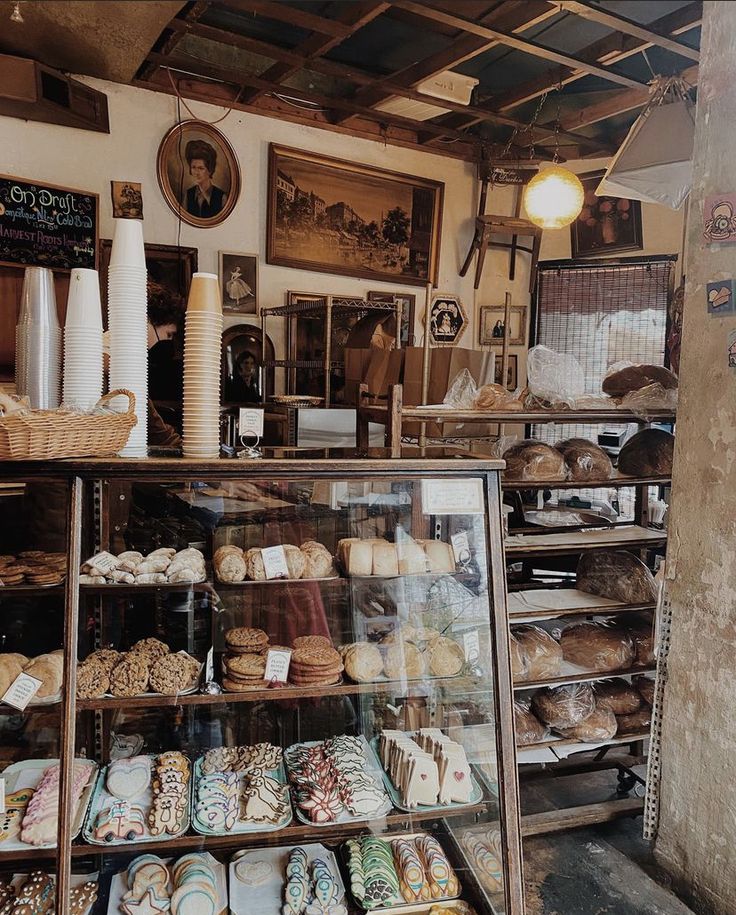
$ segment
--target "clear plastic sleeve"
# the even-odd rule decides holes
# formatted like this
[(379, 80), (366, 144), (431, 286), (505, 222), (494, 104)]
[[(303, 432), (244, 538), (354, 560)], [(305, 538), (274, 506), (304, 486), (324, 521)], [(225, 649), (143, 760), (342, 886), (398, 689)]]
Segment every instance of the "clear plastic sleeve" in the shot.
[(631, 667), (636, 657), (634, 642), (627, 630), (618, 627), (595, 623), (581, 623), (566, 627), (559, 638), (565, 660), (586, 670), (602, 672), (621, 670)]
[(630, 715), (622, 716), (617, 716), (618, 728), (618, 735), (621, 736), (628, 734), (635, 733), (650, 727), (651, 723), (651, 708), (645, 705), (638, 711)]
[(580, 590), (628, 604), (647, 603), (657, 603), (657, 588), (653, 575), (642, 561), (632, 554), (624, 551), (602, 551), (582, 555), (577, 567), (576, 587)]
[(620, 677), (608, 680), (601, 681), (593, 685), (597, 708), (609, 709), (615, 715), (621, 715), (632, 714), (640, 709), (643, 700), (636, 688)]
[(583, 438), (570, 438), (557, 443), (555, 447), (562, 455), (567, 466), (569, 479), (583, 482), (588, 481), (609, 479), (613, 473), (613, 469), (611, 461), (607, 454), (597, 445)]
[(563, 659), (561, 647), (555, 639), (545, 630), (537, 626), (520, 626), (513, 629), (512, 636), (519, 644), (521, 652), (526, 661), (526, 674), (518, 679), (533, 681), (548, 679), (559, 675)]
[(562, 454), (552, 446), (540, 441), (532, 439), (517, 440), (503, 452), (503, 458), (506, 462), (504, 477), (508, 480), (528, 480), (532, 481), (565, 480), (567, 475), (567, 469)]
[(664, 430), (656, 428), (647, 428), (636, 433), (624, 443), (619, 454), (618, 467), (622, 473), (634, 476), (661, 475), (666, 476), (671, 475), (674, 450), (674, 435)]
[(603, 393), (616, 398), (622, 398), (652, 386), (658, 386), (664, 391), (677, 390), (678, 382), (677, 376), (664, 366), (644, 363), (635, 363), (626, 360), (610, 365), (602, 382), (602, 389)]
[(655, 680), (649, 677), (642, 676), (635, 679), (634, 682), (635, 687), (645, 704), (651, 708), (654, 704), (655, 684)]
[(527, 746), (541, 742), (548, 736), (548, 731), (531, 710), (529, 700), (515, 700), (514, 705), (514, 715), (517, 747)]
[(565, 404), (570, 407), (574, 407), (577, 400), (584, 394), (585, 388), (584, 374), (579, 362), (574, 356), (557, 352), (545, 346), (539, 345), (529, 349), (527, 360), (527, 374), (529, 394), (538, 402), (550, 404)]
[(475, 381), (469, 370), (466, 368), (460, 371), (453, 379), (443, 400), (443, 404), (452, 408), (460, 410), (471, 410), (475, 408), (475, 403), (478, 393), (478, 389)]
[(523, 650), (519, 641), (512, 631), (509, 642), (511, 660), (512, 678), (514, 682), (524, 681), (529, 679), (528, 672), (528, 662), (526, 654)]
[(678, 398), (678, 388), (667, 389), (658, 383), (653, 383), (626, 395), (621, 400), (621, 405), (642, 419), (649, 419), (655, 410), (676, 410)]
[(574, 727), (595, 711), (595, 698), (591, 687), (583, 682), (561, 686), (541, 689), (532, 697), (532, 709), (539, 719), (550, 727), (557, 729)]
[(519, 412), (524, 410), (524, 404), (516, 395), (499, 384), (486, 384), (479, 388), (474, 404), (475, 409), (486, 411), (507, 412)]
[(617, 720), (613, 712), (608, 708), (596, 707), (593, 713), (573, 727), (557, 729), (563, 736), (580, 740), (587, 743), (598, 743), (608, 741), (616, 735), (618, 727)]

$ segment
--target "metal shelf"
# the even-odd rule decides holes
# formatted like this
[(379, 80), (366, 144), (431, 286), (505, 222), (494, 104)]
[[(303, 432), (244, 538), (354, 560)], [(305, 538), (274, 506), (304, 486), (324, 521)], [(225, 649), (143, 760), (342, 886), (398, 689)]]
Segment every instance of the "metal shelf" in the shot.
[(590, 682), (597, 682), (603, 680), (654, 673), (657, 667), (644, 665), (607, 672), (582, 672), (578, 674), (569, 674), (547, 679), (531, 681), (514, 681), (513, 688), (515, 692), (560, 685)]

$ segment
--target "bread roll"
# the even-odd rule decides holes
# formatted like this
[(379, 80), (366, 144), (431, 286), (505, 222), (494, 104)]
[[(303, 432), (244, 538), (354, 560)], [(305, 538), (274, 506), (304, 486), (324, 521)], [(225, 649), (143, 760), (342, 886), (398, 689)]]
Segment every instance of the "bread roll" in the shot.
[(632, 554), (624, 551), (603, 551), (582, 555), (578, 564), (576, 587), (580, 590), (629, 604), (644, 603), (657, 603), (657, 588), (654, 578), (642, 561)]
[(547, 725), (556, 729), (571, 728), (578, 724), (594, 712), (595, 708), (595, 697), (589, 684), (577, 683), (557, 687), (540, 689), (532, 698), (532, 709), (540, 720)]
[(667, 390), (678, 388), (678, 379), (671, 371), (663, 366), (647, 364), (637, 364), (622, 368), (617, 371), (607, 374), (602, 383), (602, 391), (612, 397), (622, 397), (630, 393), (652, 384), (658, 384)]
[(560, 734), (565, 737), (578, 739), (584, 742), (595, 743), (606, 741), (611, 739), (616, 735), (618, 727), (617, 721), (613, 712), (606, 708), (596, 707), (593, 713), (576, 725), (570, 728), (558, 729)]
[(522, 653), (526, 658), (526, 675), (518, 679), (532, 681), (549, 679), (559, 674), (563, 658), (562, 649), (555, 639), (543, 629), (537, 626), (514, 627), (513, 634), (518, 642)]
[(650, 708), (653, 707), (655, 691), (655, 680), (649, 677), (642, 676), (635, 679), (634, 684), (639, 694), (643, 700)]
[(545, 739), (547, 732), (544, 726), (531, 711), (528, 702), (514, 701), (514, 715), (516, 738), (516, 742), (517, 746), (526, 746), (540, 742)]
[(583, 438), (570, 438), (557, 443), (555, 447), (562, 455), (567, 466), (569, 479), (579, 481), (601, 480), (610, 478), (613, 473), (613, 467), (609, 457), (600, 447)]
[(594, 684), (593, 688), (596, 700), (597, 709), (608, 709), (615, 715), (627, 715), (632, 714), (640, 709), (642, 703), (642, 699), (638, 691), (631, 685), (621, 678), (616, 678)]
[(606, 672), (628, 668), (633, 664), (635, 653), (633, 641), (625, 629), (593, 623), (582, 623), (566, 627), (559, 638), (565, 660), (587, 670)]
[(674, 437), (671, 433), (655, 428), (647, 428), (638, 432), (625, 442), (619, 453), (618, 468), (621, 473), (634, 476), (658, 475), (669, 476), (672, 471), (672, 467), (674, 447)]
[(623, 716), (617, 716), (618, 728), (618, 735), (623, 736), (641, 731), (649, 728), (651, 724), (651, 707), (644, 705), (640, 710), (632, 714)]
[(513, 633), (511, 633), (509, 642), (513, 682), (517, 682), (529, 679), (527, 675), (528, 664), (526, 655), (523, 651), (519, 642), (516, 638)]
[(559, 451), (547, 444), (533, 439), (525, 439), (513, 445), (504, 451), (503, 458), (506, 462), (506, 468), (503, 472), (505, 480), (530, 480), (534, 481), (561, 480), (566, 479), (567, 470), (564, 459)]

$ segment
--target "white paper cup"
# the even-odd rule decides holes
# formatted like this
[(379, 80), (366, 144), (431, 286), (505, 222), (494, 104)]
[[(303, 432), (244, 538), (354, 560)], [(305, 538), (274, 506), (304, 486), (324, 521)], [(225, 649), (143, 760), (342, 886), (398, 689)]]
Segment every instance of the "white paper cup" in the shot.
[(130, 219), (113, 219), (115, 227), (109, 267), (114, 267), (119, 265), (136, 266), (145, 269), (145, 256), (142, 221)]

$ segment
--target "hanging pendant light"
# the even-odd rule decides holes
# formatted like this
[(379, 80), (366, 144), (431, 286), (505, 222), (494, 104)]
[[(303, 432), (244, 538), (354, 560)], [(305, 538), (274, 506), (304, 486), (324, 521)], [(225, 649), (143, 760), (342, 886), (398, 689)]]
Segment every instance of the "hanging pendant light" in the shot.
[(554, 163), (538, 173), (527, 185), (524, 195), (524, 205), (527, 215), (531, 222), (540, 227), (549, 229), (562, 228), (572, 223), (579, 215), (582, 209), (584, 200), (584, 188), (579, 178), (569, 170)]

